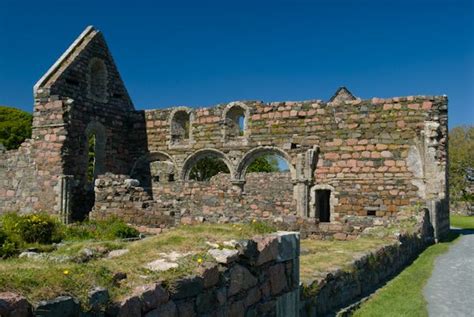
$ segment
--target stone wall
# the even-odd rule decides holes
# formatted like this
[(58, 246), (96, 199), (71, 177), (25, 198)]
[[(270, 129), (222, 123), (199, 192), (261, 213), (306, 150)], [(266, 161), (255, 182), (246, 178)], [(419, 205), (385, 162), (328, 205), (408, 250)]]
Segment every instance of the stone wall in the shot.
[[(391, 217), (407, 206), (423, 201), (430, 206), (437, 206), (432, 212), (437, 236), (441, 236), (449, 226), (448, 194), (446, 178), (447, 152), (447, 96), (416, 96), (361, 100), (355, 97), (345, 88), (340, 88), (328, 102), (320, 100), (276, 102), (266, 103), (259, 101), (232, 102), (207, 108), (178, 107), (161, 110), (135, 111), (102, 33), (89, 26), (38, 82), (34, 88), (35, 101), (32, 142), (15, 154), (8, 154), (7, 163), (0, 167), (0, 174), (9, 174), (0, 194), (0, 207), (23, 211), (36, 211), (48, 206), (48, 211), (63, 214), (73, 220), (83, 219), (93, 207), (95, 198), (93, 184), (88, 175), (89, 159), (88, 137), (94, 134), (96, 138), (94, 168), (94, 179), (107, 172), (139, 179), (141, 187), (159, 201), (164, 191), (174, 192), (194, 190), (196, 194), (184, 195), (176, 207), (201, 212), (198, 193), (205, 191), (200, 184), (165, 184), (164, 177), (171, 182), (189, 182), (191, 168), (202, 158), (213, 157), (222, 160), (230, 171), (229, 183), (211, 190), (216, 196), (207, 202), (222, 197), (228, 198), (231, 209), (240, 205), (252, 208), (254, 204), (244, 193), (237, 204), (227, 188), (231, 187), (236, 194), (252, 191), (251, 177), (247, 175), (247, 169), (254, 159), (262, 155), (276, 155), (287, 161), (292, 187), (281, 199), (288, 203), (288, 192), (293, 194), (290, 207), (274, 207), (273, 216), (280, 211), (284, 217), (289, 212), (291, 216), (319, 221), (320, 217), (316, 208), (318, 190), (330, 190), (330, 223), (342, 223), (347, 216)], [(268, 218), (267, 205), (259, 203), (255, 211)], [(201, 209), (202, 213), (216, 211), (221, 208), (219, 204)], [(153, 182), (159, 175), (161, 189), (154, 188)], [(22, 174), (33, 181), (20, 185)]]
[(235, 190), (230, 182), (230, 174), (219, 174), (215, 176), (208, 182), (200, 182), (196, 181), (180, 182), (157, 183), (153, 184), (153, 195), (159, 203), (173, 209), (180, 214), (184, 223), (198, 217), (204, 217), (206, 221), (217, 222), (230, 222), (249, 221), (249, 219), (258, 218), (271, 220), (294, 214), (295, 204), (293, 200), (293, 187), (289, 173), (252, 173), (248, 175), (244, 195)]
[[(299, 303), (299, 233), (279, 232), (273, 234), (256, 237), (250, 240), (239, 241), (229, 257), (216, 257), (217, 262), (204, 262), (190, 275), (170, 283), (159, 283), (138, 287), (127, 297), (120, 302), (109, 303), (107, 290), (101, 289), (91, 291), (89, 300), (92, 311), (87, 312), (92, 316), (103, 316), (104, 312), (109, 316), (133, 317), (144, 316), (168, 316), (172, 317), (191, 316), (266, 316), (289, 317), (298, 315)], [(33, 308), (23, 297), (10, 293), (0, 293), (0, 314), (7, 316), (11, 313), (15, 316), (80, 316), (81, 309), (78, 301), (68, 296), (63, 296), (52, 300), (39, 302)]]
[[(189, 109), (191, 133), (189, 138), (178, 144), (171, 142), (170, 121), (178, 108), (146, 111), (148, 142), (149, 151), (163, 154), (175, 166), (173, 173), (185, 179), (192, 162), (204, 155), (215, 155), (228, 164), (233, 180), (245, 182), (245, 169), (258, 152), (268, 146), (267, 152), (279, 155), (287, 159), (295, 182), (305, 180), (310, 186), (308, 194), (322, 186), (334, 188), (333, 220), (338, 221), (345, 215), (367, 215), (369, 211), (379, 216), (395, 214), (402, 207), (424, 198), (446, 196), (445, 178), (447, 122), (447, 101), (446, 97), (416, 96), (384, 99), (354, 100), (344, 100), (338, 103), (317, 101), (269, 103), (255, 102), (232, 103), (211, 108)], [(225, 138), (225, 113), (231, 107), (243, 107), (248, 114), (247, 125), (244, 135), (230, 141)], [(298, 174), (300, 165), (304, 165), (306, 151), (315, 147), (320, 148), (316, 167), (310, 171), (313, 175)], [(412, 146), (416, 152), (415, 163), (409, 155)], [(310, 205), (306, 216), (314, 213)], [(436, 180), (428, 184), (425, 180), (429, 178)]]
[(45, 98), (35, 109), (33, 124), (32, 139), (26, 140), (18, 149), (0, 153), (0, 213), (11, 211), (29, 212), (36, 211), (42, 211), (59, 214), (63, 203), (61, 193), (63, 189), (63, 171), (62, 156), (67, 133), (64, 124), (66, 119), (65, 112), (67, 101), (56, 98)]
[(89, 214), (91, 219), (101, 220), (112, 217), (120, 218), (128, 223), (132, 223), (136, 225), (146, 225), (161, 228), (173, 226), (175, 222), (173, 210), (161, 208), (142, 187), (138, 186), (138, 181), (131, 179), (125, 175), (118, 175), (107, 173), (98, 177), (95, 181), (95, 203), (92, 212)]
[(338, 269), (328, 273), (325, 277), (315, 280), (303, 281), (301, 289), (301, 305), (300, 316), (323, 316), (333, 314), (339, 310), (353, 304), (357, 301), (370, 294), (401, 271), (407, 266), (412, 263), (423, 250), (434, 241), (433, 230), (429, 216), (429, 211), (425, 209), (420, 216), (416, 229), (413, 233), (408, 232), (402, 233), (394, 243), (383, 246), (372, 252), (362, 255), (355, 259), (348, 269)]

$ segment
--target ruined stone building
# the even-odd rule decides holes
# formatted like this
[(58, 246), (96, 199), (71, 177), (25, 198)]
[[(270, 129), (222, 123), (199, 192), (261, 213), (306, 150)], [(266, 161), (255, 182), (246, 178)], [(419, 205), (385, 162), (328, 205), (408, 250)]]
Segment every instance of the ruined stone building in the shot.
[[(33, 135), (19, 149), (0, 153), (0, 208), (2, 212), (17, 210), (22, 212), (43, 211), (59, 214), (65, 221), (82, 219), (88, 215), (94, 218), (117, 216), (131, 223), (153, 226), (169, 226), (177, 222), (208, 221), (248, 221), (256, 218), (289, 224), (312, 224), (321, 230), (337, 231), (345, 229), (349, 220), (359, 221), (389, 218), (408, 206), (422, 205), (430, 209), (434, 228), (441, 233), (449, 226), (447, 199), (447, 96), (417, 96), (362, 100), (353, 96), (346, 88), (340, 88), (328, 102), (317, 100), (266, 103), (258, 101), (233, 102), (208, 108), (177, 107), (153, 110), (136, 110), (128, 94), (102, 34), (89, 26), (34, 86)], [(211, 156), (224, 162), (230, 173), (216, 175), (209, 181), (201, 182), (190, 179), (191, 170), (200, 159)], [(256, 157), (269, 154), (276, 155), (288, 163), (289, 173), (247, 173), (247, 169)], [(89, 168), (92, 137), (93, 171)]]

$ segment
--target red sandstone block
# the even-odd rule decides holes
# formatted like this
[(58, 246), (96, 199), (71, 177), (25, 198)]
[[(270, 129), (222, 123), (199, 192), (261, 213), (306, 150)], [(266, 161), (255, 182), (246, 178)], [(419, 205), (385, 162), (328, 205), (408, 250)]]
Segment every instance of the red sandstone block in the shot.
[(423, 109), (428, 110), (432, 108), (432, 102), (426, 101), (424, 103), (423, 101), (422, 108)]
[(365, 158), (370, 158), (371, 154), (371, 152), (369, 151), (363, 151), (361, 154), (362, 157)]
[(379, 152), (374, 152), (376, 151), (372, 152), (371, 153), (371, 158), (380, 158), (381, 156)]
[(8, 197), (13, 197), (15, 195), (15, 191), (11, 190), (7, 190), (6, 195)]
[(365, 166), (368, 166), (373, 167), (374, 165), (374, 161), (366, 161), (365, 164)]
[(358, 140), (356, 139), (348, 139), (346, 142), (346, 144), (350, 146), (354, 145), (358, 143)]
[(347, 166), (350, 167), (356, 167), (357, 165), (357, 161), (355, 160), (348, 160), (347, 162)]
[(331, 153), (326, 153), (324, 154), (324, 158), (328, 160), (335, 160), (339, 159), (339, 155), (338, 153), (330, 152)]
[(407, 125), (406, 124), (404, 120), (401, 120), (397, 121), (397, 127), (402, 128), (403, 128)]
[(391, 110), (393, 108), (393, 104), (384, 104), (383, 109), (384, 110)]
[(418, 110), (420, 107), (420, 105), (418, 104), (408, 104), (408, 108), (414, 110)]
[(380, 151), (385, 150), (389, 147), (385, 144), (377, 144), (376, 147), (376, 149)]

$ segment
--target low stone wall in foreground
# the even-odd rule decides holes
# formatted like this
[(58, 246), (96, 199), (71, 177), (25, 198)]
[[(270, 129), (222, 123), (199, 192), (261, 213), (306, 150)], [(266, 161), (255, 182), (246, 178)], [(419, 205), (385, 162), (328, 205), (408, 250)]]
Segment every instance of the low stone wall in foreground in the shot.
[(298, 232), (278, 232), (245, 240), (238, 241), (234, 249), (215, 249), (209, 252), (218, 262), (205, 262), (198, 267), (193, 274), (169, 283), (150, 284), (136, 288), (130, 296), (119, 302), (110, 302), (107, 290), (98, 288), (90, 292), (88, 305), (92, 308), (87, 312), (82, 312), (79, 302), (72, 297), (64, 296), (48, 301), (43, 301), (34, 306), (30, 305), (24, 297), (11, 293), (0, 293), (0, 315), (5, 317), (48, 316), (76, 317), (81, 316), (115, 316), (126, 317), (145, 316), (149, 317), (158, 316), (180, 317), (185, 316), (275, 316), (283, 317), (297, 316), (299, 307), (299, 256), (300, 240)]

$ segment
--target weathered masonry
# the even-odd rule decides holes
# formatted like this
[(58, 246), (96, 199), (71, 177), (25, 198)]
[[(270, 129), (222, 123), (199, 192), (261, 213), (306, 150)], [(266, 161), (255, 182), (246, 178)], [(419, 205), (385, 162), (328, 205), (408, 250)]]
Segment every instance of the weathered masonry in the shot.
[[(167, 109), (140, 111), (135, 109), (101, 33), (89, 26), (38, 82), (34, 88), (35, 106), (32, 138), (15, 151), (0, 153), (0, 211), (18, 210), (22, 212), (45, 210), (59, 214), (66, 220), (83, 219), (88, 213), (97, 218), (114, 215), (138, 224), (160, 226), (171, 225), (177, 221), (235, 221), (261, 218), (284, 222), (309, 220), (337, 229), (351, 217), (389, 217), (408, 206), (422, 203), (430, 209), (434, 226), (440, 234), (449, 227), (446, 172), (447, 160), (447, 96), (417, 96), (362, 100), (353, 96), (345, 87), (340, 88), (328, 102), (318, 100), (264, 103), (259, 101), (232, 102), (208, 108), (175, 107)], [(229, 173), (217, 175), (207, 182), (200, 182), (190, 179), (191, 170), (204, 157), (213, 157), (225, 163)], [(246, 170), (257, 157), (268, 154), (275, 155), (288, 163), (289, 173), (249, 174)]]

